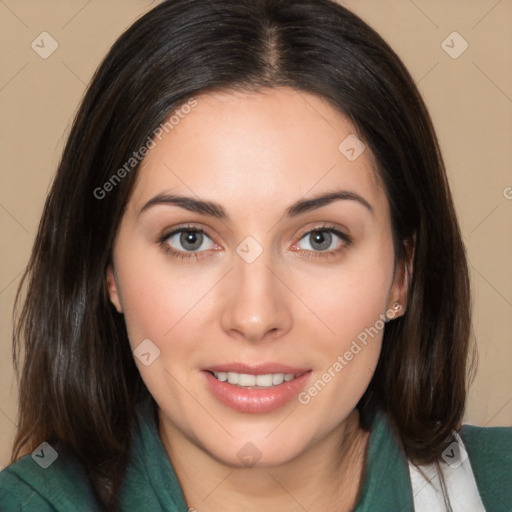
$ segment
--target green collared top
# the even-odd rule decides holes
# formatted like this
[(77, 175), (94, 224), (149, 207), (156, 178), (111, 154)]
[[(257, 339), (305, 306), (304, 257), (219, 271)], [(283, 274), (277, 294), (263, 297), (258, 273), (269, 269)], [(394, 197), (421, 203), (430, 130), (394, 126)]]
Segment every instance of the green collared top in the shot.
[[(39, 450), (23, 457), (0, 472), (0, 512), (71, 512), (86, 512), (102, 510), (93, 494), (82, 467), (71, 458), (59, 455), (46, 445)], [(124, 512), (185, 512), (196, 509), (201, 510), (201, 504), (186, 504), (179, 482), (160, 439), (153, 410), (143, 408), (134, 437), (131, 461), (128, 467), (121, 492), (120, 510)], [(372, 422), (363, 483), (356, 507), (354, 512), (404, 512), (415, 511), (407, 460), (383, 412), (376, 412)], [(459, 433), (465, 445), (481, 498), (487, 512), (512, 512), (512, 427), (500, 427), (486, 428), (464, 425)], [(58, 456), (46, 469), (42, 468), (56, 455)]]

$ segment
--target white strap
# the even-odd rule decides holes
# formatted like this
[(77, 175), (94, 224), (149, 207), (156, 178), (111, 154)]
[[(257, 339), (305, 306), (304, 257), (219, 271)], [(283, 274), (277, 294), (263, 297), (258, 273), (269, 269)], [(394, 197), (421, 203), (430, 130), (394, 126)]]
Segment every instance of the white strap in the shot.
[(440, 480), (434, 465), (418, 466), (425, 475), (424, 477), (419, 469), (410, 462), (408, 464), (412, 487), (415, 512), (431, 512), (435, 511), (462, 512), (486, 512), (481, 500), (468, 456), (461, 438), (455, 431), (454, 433), (456, 440), (443, 453), (443, 458), (448, 464), (442, 464), (447, 491), (451, 505), (451, 511), (445, 506)]

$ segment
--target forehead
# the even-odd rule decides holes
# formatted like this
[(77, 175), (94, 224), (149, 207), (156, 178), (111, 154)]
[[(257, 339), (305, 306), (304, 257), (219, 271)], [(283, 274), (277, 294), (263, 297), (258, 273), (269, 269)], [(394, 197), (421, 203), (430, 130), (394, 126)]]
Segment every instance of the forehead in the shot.
[(377, 180), (370, 151), (357, 137), (355, 128), (348, 118), (332, 107), (327, 100), (315, 95), (288, 88), (280, 88), (251, 92), (229, 91), (212, 92), (195, 96), (196, 105), (174, 116), (159, 138), (154, 139), (155, 145), (147, 154), (140, 167), (131, 203), (139, 207), (153, 195), (166, 191), (198, 196), (218, 202), (238, 203), (246, 201), (245, 206), (289, 204), (305, 195), (340, 189), (352, 191), (361, 195), (378, 208), (388, 208), (385, 195)]

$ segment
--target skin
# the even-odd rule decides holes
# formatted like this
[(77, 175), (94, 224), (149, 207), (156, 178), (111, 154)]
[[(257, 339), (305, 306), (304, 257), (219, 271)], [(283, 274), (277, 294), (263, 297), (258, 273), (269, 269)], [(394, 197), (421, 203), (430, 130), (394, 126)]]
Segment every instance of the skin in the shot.
[[(368, 436), (360, 427), (356, 405), (372, 378), (381, 350), (382, 330), (305, 406), (294, 399), (273, 412), (251, 414), (234, 411), (218, 401), (206, 388), (201, 368), (227, 362), (276, 362), (313, 369), (306, 389), (346, 352), (357, 335), (374, 324), (397, 301), (406, 306), (404, 264), (394, 259), (388, 200), (376, 177), (369, 148), (351, 162), (337, 148), (356, 128), (323, 98), (286, 88), (257, 92), (216, 92), (195, 96), (199, 104), (152, 149), (143, 161), (115, 241), (108, 277), (111, 302), (124, 314), (132, 350), (149, 337), (161, 353), (149, 367), (136, 360), (142, 378), (158, 404), (160, 436), (181, 483), (188, 505), (200, 511), (219, 510), (341, 511), (354, 507), (362, 480)], [(148, 200), (164, 192), (219, 202), (230, 219), (221, 219), (168, 204), (155, 205), (139, 213)], [(339, 200), (288, 219), (284, 214), (291, 204), (336, 190), (345, 190), (358, 194), (371, 205), (372, 212), (356, 200)], [(179, 244), (179, 235), (159, 243), (161, 236), (182, 225), (204, 228), (208, 235), (195, 255)], [(334, 236), (329, 249), (341, 251), (326, 256), (307, 232), (327, 224), (350, 236), (352, 244)], [(263, 252), (250, 264), (240, 257), (235, 248), (249, 235), (259, 242)], [(262, 456), (254, 466), (246, 467), (236, 454), (250, 441)], [(170, 246), (190, 257), (178, 259), (163, 250)]]

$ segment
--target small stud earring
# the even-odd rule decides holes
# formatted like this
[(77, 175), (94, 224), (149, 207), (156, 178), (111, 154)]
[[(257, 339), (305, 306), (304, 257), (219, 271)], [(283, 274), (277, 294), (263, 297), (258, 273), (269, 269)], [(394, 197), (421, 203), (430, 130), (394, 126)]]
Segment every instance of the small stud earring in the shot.
[(391, 320), (395, 318), (397, 314), (402, 308), (401, 304), (397, 300), (392, 306), (386, 313), (386, 318), (387, 320)]

